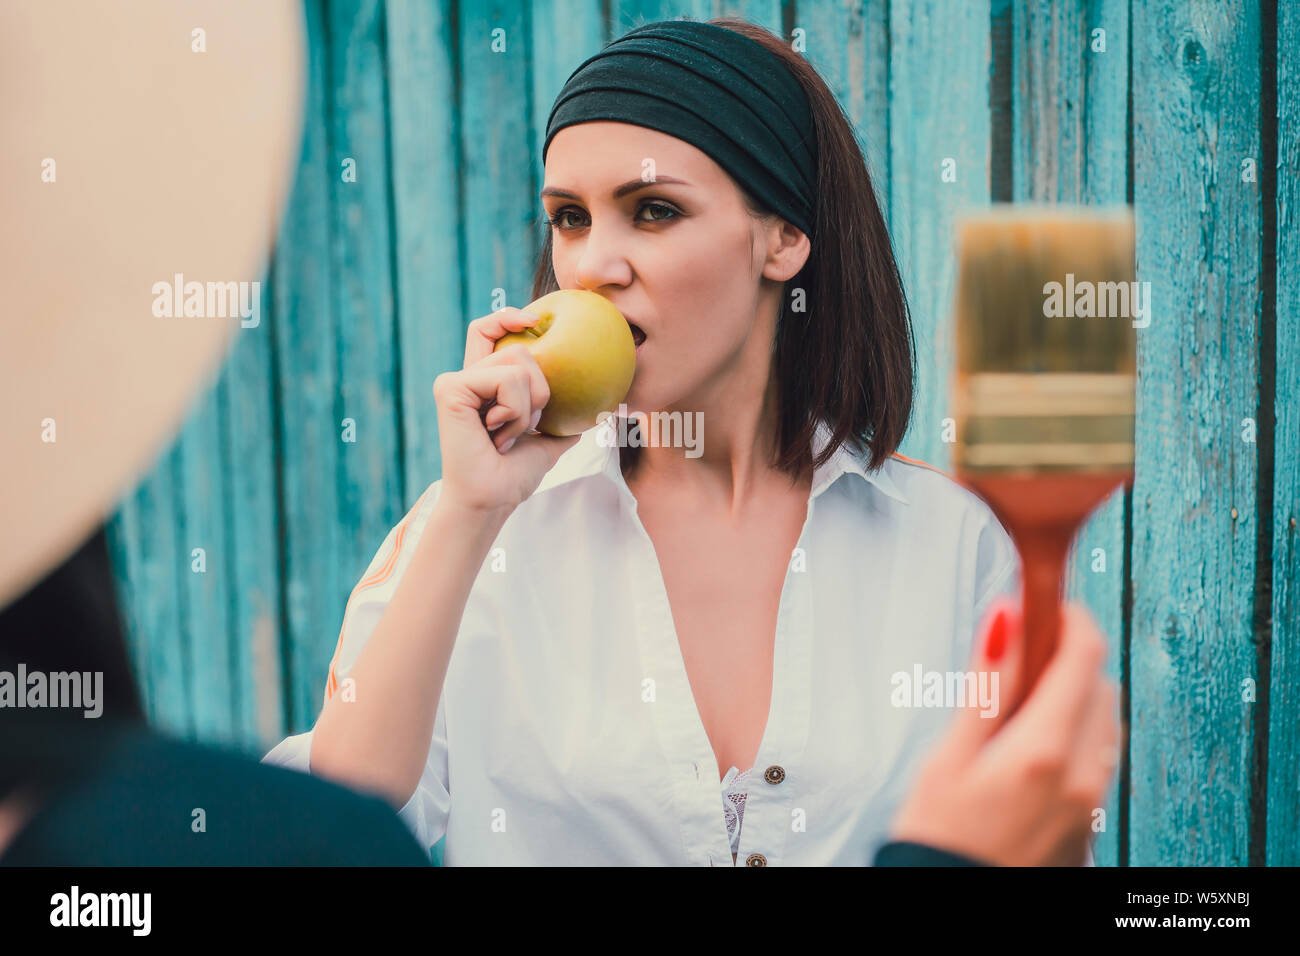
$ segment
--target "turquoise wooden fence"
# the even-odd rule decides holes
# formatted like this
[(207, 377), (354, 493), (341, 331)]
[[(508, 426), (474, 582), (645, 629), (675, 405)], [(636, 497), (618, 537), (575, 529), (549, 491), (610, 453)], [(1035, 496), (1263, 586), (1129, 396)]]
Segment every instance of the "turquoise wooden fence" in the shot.
[(263, 292), (261, 325), (247, 330), (173, 445), (113, 518), (110, 530), (138, 672), (153, 720), (176, 733), (257, 752), (314, 722), (347, 594), (389, 529), (440, 471), (431, 381), (461, 363), (465, 323), (506, 303), (526, 304), (542, 234), (540, 140), (552, 99), (571, 70), (606, 40), (650, 19), (741, 14), (790, 40), (820, 69), (855, 125), (888, 216), (912, 304), (921, 366), (916, 417), (903, 451), (946, 468), (953, 217), (994, 200), (1135, 204), (1139, 279), (1152, 282), (1154, 317), (1139, 334), (1137, 482), (1095, 514), (1076, 543), (1070, 585), (1115, 639), (1110, 666), (1127, 691), (1123, 707), (1131, 731), (1098, 845), (1100, 865), (1300, 864), (1300, 570), (1296, 526), (1300, 493), (1300, 8), (1273, 0), (883, 0), (733, 4), (407, 0), (308, 3), (310, 57), (301, 164)]

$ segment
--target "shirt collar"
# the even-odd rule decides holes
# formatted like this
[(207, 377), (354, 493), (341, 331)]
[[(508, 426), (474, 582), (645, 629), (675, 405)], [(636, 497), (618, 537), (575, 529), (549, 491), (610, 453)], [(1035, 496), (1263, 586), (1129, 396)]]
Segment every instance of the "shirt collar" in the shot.
[[(611, 415), (606, 420), (583, 433), (578, 443), (563, 454), (539, 484), (536, 494), (581, 478), (603, 473), (628, 497), (634, 500), (622, 474), (617, 443), (617, 419)], [(884, 466), (871, 472), (860, 457), (841, 444), (824, 464), (814, 470), (810, 498), (816, 498), (844, 474), (857, 475), (886, 495), (904, 504), (910, 504)], [(825, 421), (819, 421), (813, 440), (814, 457), (820, 453), (829, 441), (831, 430)]]
[[(855, 474), (874, 486), (884, 494), (904, 504), (910, 504), (884, 466), (873, 472), (867, 469), (866, 464), (859, 455), (853, 453), (845, 444), (840, 444), (825, 464), (814, 471), (810, 497), (815, 497), (823, 491), (844, 474)], [(813, 444), (814, 456), (821, 453), (831, 437), (831, 428), (823, 420), (818, 422)]]

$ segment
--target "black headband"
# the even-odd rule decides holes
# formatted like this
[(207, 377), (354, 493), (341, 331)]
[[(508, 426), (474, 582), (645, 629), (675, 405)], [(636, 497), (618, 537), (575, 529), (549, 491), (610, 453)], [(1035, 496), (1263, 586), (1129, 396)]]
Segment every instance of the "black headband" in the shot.
[(617, 121), (654, 129), (690, 143), (711, 157), (754, 197), (811, 238), (816, 176), (816, 143), (808, 100), (798, 81), (780, 59), (757, 42), (728, 28), (694, 20), (665, 20), (640, 26), (605, 46), (575, 69), (556, 98), (547, 125), (543, 162), (554, 134), (567, 126), (594, 121)]

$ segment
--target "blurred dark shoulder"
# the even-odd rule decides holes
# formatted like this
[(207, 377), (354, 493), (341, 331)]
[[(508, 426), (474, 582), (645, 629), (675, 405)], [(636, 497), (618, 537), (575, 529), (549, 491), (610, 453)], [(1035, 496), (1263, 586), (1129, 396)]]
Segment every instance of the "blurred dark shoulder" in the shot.
[(429, 866), (429, 858), (387, 802), (299, 772), (261, 764), (252, 758), (215, 748), (176, 740), (137, 726), (114, 726), (95, 730), (46, 733), (46, 741), (83, 756), (85, 773), (65, 775), (56, 785), (44, 787), (39, 807), (0, 857), (1, 866), (354, 866)]
[(0, 706), (0, 800), (33, 808), (0, 856), (3, 865), (429, 865), (429, 856), (386, 802), (298, 772), (262, 764), (253, 758), (215, 747), (181, 741), (152, 731), (145, 721), (119, 613), (104, 531), (102, 527), (62, 564), (0, 612), (0, 671), (9, 672), (8, 687), (22, 694), (15, 677), (22, 671), (98, 673), (103, 683), (94, 718), (68, 708)]

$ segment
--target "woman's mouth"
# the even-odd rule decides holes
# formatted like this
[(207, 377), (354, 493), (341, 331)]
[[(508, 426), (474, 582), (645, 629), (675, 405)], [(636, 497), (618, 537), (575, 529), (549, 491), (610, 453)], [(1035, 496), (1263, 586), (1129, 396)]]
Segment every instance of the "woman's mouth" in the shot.
[(646, 338), (645, 332), (635, 323), (629, 322), (629, 326), (633, 336), (634, 344), (638, 349), (644, 342)]

